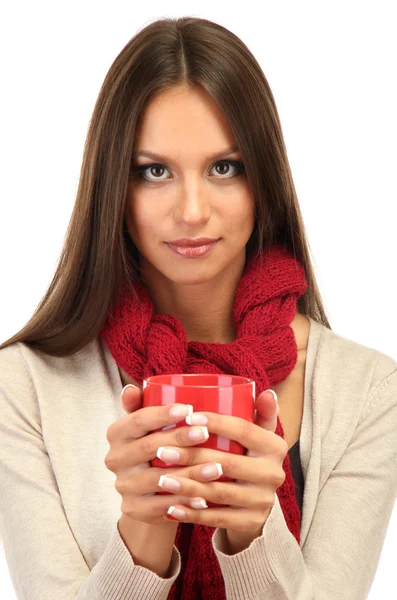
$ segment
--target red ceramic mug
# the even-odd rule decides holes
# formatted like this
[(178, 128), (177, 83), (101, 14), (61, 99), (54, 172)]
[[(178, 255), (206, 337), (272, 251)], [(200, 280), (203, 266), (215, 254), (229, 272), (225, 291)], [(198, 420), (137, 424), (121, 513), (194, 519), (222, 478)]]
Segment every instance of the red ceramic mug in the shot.
[[(192, 404), (194, 412), (210, 412), (238, 417), (254, 422), (255, 396), (255, 384), (254, 380), (241, 376), (222, 374), (168, 374), (149, 377), (143, 381), (143, 407), (178, 403), (179, 404)], [(243, 455), (246, 449), (238, 442), (213, 433), (209, 433), (209, 439), (192, 447), (203, 447)], [(150, 462), (153, 467), (167, 468), (172, 467), (181, 467), (181, 465), (165, 463), (157, 457)], [(166, 428), (187, 426), (184, 418), (178, 423)], [(227, 477), (223, 475), (216, 481), (232, 481)], [(207, 502), (209, 506), (219, 507), (224, 505)], [(161, 494), (168, 494), (168, 492), (157, 492)]]

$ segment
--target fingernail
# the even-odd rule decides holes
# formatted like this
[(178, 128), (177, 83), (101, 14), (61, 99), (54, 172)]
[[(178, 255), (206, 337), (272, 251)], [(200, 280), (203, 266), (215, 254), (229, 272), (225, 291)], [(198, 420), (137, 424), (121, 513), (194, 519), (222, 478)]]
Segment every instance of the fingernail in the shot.
[(171, 407), (169, 414), (172, 417), (186, 417), (186, 415), (191, 415), (193, 412), (193, 407), (192, 405), (176, 404)]
[(125, 389), (129, 387), (131, 387), (137, 389), (141, 389), (137, 386), (132, 384), (128, 384), (124, 386), (120, 394), (120, 398), (123, 394)]
[(200, 427), (196, 426), (198, 427), (193, 427), (189, 430), (188, 434), (188, 438), (193, 441), (207, 440), (209, 436), (208, 429), (206, 426)]
[(180, 488), (180, 482), (174, 478), (164, 475), (162, 475), (159, 480), (157, 485), (163, 489), (173, 492), (179, 490)]
[(163, 447), (159, 447), (156, 454), (157, 457), (165, 462), (170, 462), (174, 463), (179, 462), (180, 458), (180, 453), (176, 450)]
[(167, 512), (167, 514), (172, 516), (173, 518), (178, 519), (182, 519), (186, 517), (186, 513), (183, 509), (177, 508), (174, 506), (170, 506)]
[(202, 467), (201, 472), (202, 476), (207, 478), (220, 477), (223, 473), (222, 465), (219, 463), (213, 463), (215, 464), (204, 465), (206, 466)]
[(195, 509), (201, 509), (208, 508), (208, 506), (203, 498), (193, 498), (190, 502), (190, 506)]
[(194, 413), (188, 415), (185, 420), (187, 424), (192, 425), (205, 425), (208, 423), (208, 419), (204, 414), (198, 413)]
[(268, 390), (265, 390), (265, 392), (271, 392), (273, 395), (276, 402), (278, 402), (278, 398), (277, 394), (274, 390), (270, 389), (266, 389)]
[(173, 521), (179, 522), (178, 521), (178, 519), (176, 519), (170, 515), (166, 514), (167, 515), (163, 515), (162, 518), (166, 520)]

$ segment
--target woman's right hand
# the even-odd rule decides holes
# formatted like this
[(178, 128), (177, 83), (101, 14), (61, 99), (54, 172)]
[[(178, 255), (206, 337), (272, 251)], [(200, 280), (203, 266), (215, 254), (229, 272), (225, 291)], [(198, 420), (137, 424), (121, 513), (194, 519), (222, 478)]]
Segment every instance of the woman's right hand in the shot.
[[(107, 438), (110, 448), (105, 458), (105, 466), (116, 475), (115, 488), (122, 497), (121, 512), (131, 519), (153, 525), (166, 525), (163, 517), (170, 506), (177, 504), (196, 507), (191, 501), (203, 500), (199, 498), (189, 498), (177, 494), (161, 495), (155, 493), (160, 491), (158, 484), (160, 476), (178, 472), (182, 476), (186, 476), (188, 468), (172, 469), (151, 467), (150, 460), (156, 457), (158, 448), (163, 447), (193, 446), (202, 443), (206, 438), (196, 441), (191, 441), (188, 436), (188, 432), (193, 429), (204, 429), (200, 427), (186, 426), (150, 433), (154, 430), (166, 427), (183, 421), (189, 413), (189, 406), (181, 404), (141, 408), (142, 404), (142, 391), (135, 387), (128, 387), (123, 390), (121, 401), (129, 414), (113, 423), (107, 430)], [(176, 417), (169, 411), (177, 406), (181, 408), (182, 413)], [(170, 464), (177, 462), (171, 459)]]

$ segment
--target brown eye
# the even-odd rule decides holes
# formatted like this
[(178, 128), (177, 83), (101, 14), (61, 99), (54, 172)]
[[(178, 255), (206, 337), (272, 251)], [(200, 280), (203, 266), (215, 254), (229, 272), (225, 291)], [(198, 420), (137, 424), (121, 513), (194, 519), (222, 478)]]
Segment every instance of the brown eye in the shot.
[[(156, 176), (159, 175), (161, 176), (164, 172), (165, 169), (164, 169), (162, 165), (151, 165), (148, 170), (150, 170), (150, 174), (155, 175), (156, 180), (158, 178), (160, 178)], [(161, 171), (160, 173), (158, 172)], [(156, 173), (157, 171), (157, 175)]]
[[(228, 172), (230, 168), (230, 164), (226, 162), (220, 162), (215, 165), (219, 174), (224, 175)], [(219, 167), (224, 167), (220, 169), (220, 171), (224, 171), (219, 173)], [(225, 166), (226, 168), (226, 173), (225, 170)]]
[[(168, 169), (163, 165), (159, 163), (148, 164), (142, 165), (132, 170), (131, 177), (140, 179), (144, 183), (148, 183), (150, 184), (164, 181), (169, 178), (163, 176)], [(213, 165), (210, 170), (216, 167), (218, 175), (222, 176), (217, 179), (230, 179), (243, 173), (245, 169), (244, 165), (241, 161), (227, 160), (221, 160)], [(237, 172), (229, 176), (230, 167), (234, 167)], [(152, 177), (147, 177), (149, 173)]]
[(237, 172), (227, 177), (222, 177), (222, 179), (230, 179), (239, 175), (245, 170), (244, 165), (241, 161), (227, 160), (222, 160), (215, 163), (212, 168), (216, 168), (218, 175), (228, 175), (231, 165)]
[(133, 170), (132, 177), (137, 177), (144, 180), (150, 182), (155, 181), (152, 179), (148, 179), (142, 175), (147, 171), (149, 171), (151, 175), (154, 175), (154, 179), (161, 181), (165, 180), (161, 177), (166, 169), (163, 165), (156, 163), (152, 163), (154, 164), (149, 164), (143, 165)]

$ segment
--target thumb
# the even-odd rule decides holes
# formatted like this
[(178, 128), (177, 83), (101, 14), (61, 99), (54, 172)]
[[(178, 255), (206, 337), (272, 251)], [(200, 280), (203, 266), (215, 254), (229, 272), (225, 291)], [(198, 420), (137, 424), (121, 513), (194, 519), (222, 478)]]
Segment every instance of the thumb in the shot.
[(278, 398), (276, 393), (273, 389), (268, 389), (261, 393), (257, 399), (256, 404), (256, 412), (255, 423), (265, 429), (274, 432), (277, 426), (277, 417), (279, 413)]
[(143, 398), (141, 389), (139, 387), (132, 384), (127, 384), (122, 390), (120, 397), (120, 401), (123, 408), (127, 413), (131, 413), (136, 411), (142, 406), (142, 402)]
[[(261, 393), (256, 400), (256, 406), (254, 422), (257, 425), (274, 433), (277, 426), (277, 418), (279, 413), (278, 398), (276, 393), (273, 389), (268, 389)], [(259, 454), (252, 451), (248, 451), (246, 456), (258, 456)]]

